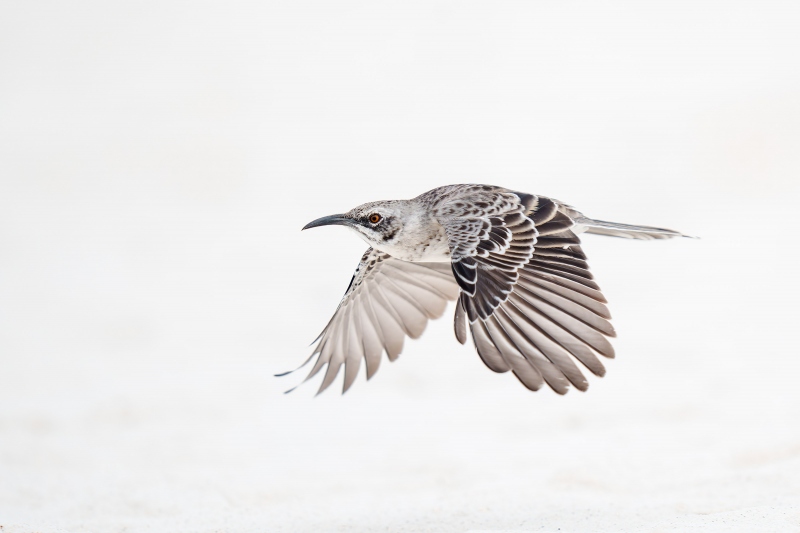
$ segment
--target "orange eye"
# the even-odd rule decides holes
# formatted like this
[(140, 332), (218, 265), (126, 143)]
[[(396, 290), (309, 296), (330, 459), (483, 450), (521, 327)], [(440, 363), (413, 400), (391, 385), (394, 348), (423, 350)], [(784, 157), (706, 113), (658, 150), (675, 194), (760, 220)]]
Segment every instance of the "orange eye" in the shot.
[(370, 215), (368, 219), (371, 224), (376, 224), (380, 222), (382, 218), (381, 215), (377, 214), (378, 213), (374, 213)]

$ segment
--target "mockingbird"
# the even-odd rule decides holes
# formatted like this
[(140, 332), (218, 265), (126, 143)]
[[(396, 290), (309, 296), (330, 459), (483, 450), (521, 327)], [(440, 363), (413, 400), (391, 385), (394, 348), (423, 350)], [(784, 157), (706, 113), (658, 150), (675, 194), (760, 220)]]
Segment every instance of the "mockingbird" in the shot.
[(455, 337), (464, 345), (469, 327), (476, 350), (486, 366), (499, 374), (510, 370), (529, 390), (537, 391), (544, 383), (561, 395), (572, 385), (583, 392), (589, 386), (575, 359), (598, 377), (606, 372), (597, 354), (613, 359), (615, 353), (607, 338), (615, 336), (604, 296), (593, 279), (577, 234), (584, 232), (633, 239), (664, 239), (685, 235), (668, 229), (606, 222), (589, 218), (558, 200), (488, 185), (467, 184), (439, 187), (410, 200), (369, 202), (342, 214), (322, 217), (306, 225), (303, 230), (326, 225), (343, 225), (355, 231), (370, 247), (363, 255), (340, 304), (317, 340), (312, 354), (301, 367), (317, 357), (306, 381), (328, 365), (318, 394), (330, 386), (344, 364), (344, 393), (352, 386), (364, 358), (368, 380), (377, 372), (384, 351), (392, 362), (401, 353), (405, 336), (418, 339), (429, 320), (442, 316), (448, 300), (457, 300), (455, 312)]

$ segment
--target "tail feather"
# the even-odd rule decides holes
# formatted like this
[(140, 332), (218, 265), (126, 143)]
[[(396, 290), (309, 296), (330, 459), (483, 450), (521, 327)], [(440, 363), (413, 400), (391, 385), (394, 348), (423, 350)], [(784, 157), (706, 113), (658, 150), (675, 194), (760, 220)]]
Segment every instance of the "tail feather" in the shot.
[(583, 217), (575, 221), (578, 224), (585, 227), (587, 233), (624, 238), (642, 240), (667, 239), (677, 237), (695, 238), (673, 230), (662, 228), (624, 224), (586, 218), (587, 217)]

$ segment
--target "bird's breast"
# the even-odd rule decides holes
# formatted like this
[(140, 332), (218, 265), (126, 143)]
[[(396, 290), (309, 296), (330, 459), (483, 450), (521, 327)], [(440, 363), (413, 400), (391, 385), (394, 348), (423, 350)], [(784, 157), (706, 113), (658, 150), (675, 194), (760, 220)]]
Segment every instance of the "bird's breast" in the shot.
[(383, 251), (399, 259), (414, 262), (451, 262), (449, 243), (443, 227), (437, 225), (427, 231), (419, 231), (406, 234), (396, 243), (386, 244), (379, 247)]

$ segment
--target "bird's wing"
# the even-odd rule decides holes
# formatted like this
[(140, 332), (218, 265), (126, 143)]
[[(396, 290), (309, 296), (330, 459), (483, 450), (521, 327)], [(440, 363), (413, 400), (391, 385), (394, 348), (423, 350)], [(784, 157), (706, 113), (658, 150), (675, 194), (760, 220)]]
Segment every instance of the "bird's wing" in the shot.
[(537, 233), (533, 222), (526, 214), (528, 207), (525, 202), (535, 199), (530, 195), (522, 195), (502, 190), (492, 192), (479, 188), (473, 191), (468, 189), (455, 199), (438, 206), (438, 217), (445, 229), (451, 252), (452, 270), (462, 292), (462, 302), (470, 322), (480, 319), (486, 320), (499, 305), (507, 299), (518, 279), (520, 269), (532, 258)]
[(459, 292), (448, 263), (406, 262), (370, 248), (365, 252), (335, 313), (318, 338), (311, 356), (301, 367), (316, 357), (316, 361), (306, 380), (314, 376), (327, 364), (325, 376), (318, 393), (324, 391), (337, 376), (341, 366), (345, 366), (343, 392), (347, 391), (354, 381), (359, 371), (361, 359), (366, 363), (367, 380), (378, 370), (383, 351), (393, 362), (401, 353), (405, 337), (418, 338), (423, 332), (429, 319), (439, 318), (443, 314), (448, 300), (455, 300)]
[(456, 335), (460, 342), (465, 343), (467, 320), (478, 353), (488, 367), (497, 372), (512, 371), (528, 389), (537, 390), (545, 383), (558, 393), (565, 394), (571, 384), (584, 391), (589, 385), (574, 359), (598, 376), (606, 371), (596, 354), (613, 358), (614, 352), (606, 337), (615, 337), (605, 300), (591, 274), (578, 238), (571, 229), (575, 224), (558, 202), (548, 198), (501, 190), (492, 194), (495, 200), (481, 200), (480, 205), (473, 199), (466, 203), (480, 209), (464, 208), (464, 216), (442, 217), (451, 245), (453, 271), (461, 289), (455, 316)]

